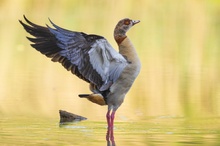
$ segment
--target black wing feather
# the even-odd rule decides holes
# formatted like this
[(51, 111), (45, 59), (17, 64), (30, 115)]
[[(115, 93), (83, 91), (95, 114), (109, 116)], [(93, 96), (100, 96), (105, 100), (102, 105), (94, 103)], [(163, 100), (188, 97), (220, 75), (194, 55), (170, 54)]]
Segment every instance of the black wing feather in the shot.
[[(85, 81), (90, 83), (91, 81), (86, 78), (79, 72), (78, 67), (78, 66), (72, 63), (71, 60), (72, 58), (69, 58), (64, 55), (60, 55), (60, 52), (64, 50), (68, 44), (63, 43), (71, 37), (75, 37), (78, 35), (82, 35), (78, 32), (75, 32), (64, 29), (57, 26), (50, 20), (51, 24), (57, 29), (48, 28), (50, 27), (45, 27), (38, 25), (35, 24), (30, 21), (24, 16), (25, 21), (29, 24), (30, 25), (28, 25), (24, 23), (20, 20), (19, 21), (27, 32), (36, 38), (33, 38), (27, 37), (28, 40), (32, 42), (31, 46), (43, 54), (50, 58), (52, 58), (51, 60), (55, 62), (60, 62), (66, 69)], [(100, 78), (97, 82), (97, 83), (101, 84)], [(77, 59), (78, 54), (77, 56), (74, 56), (73, 59)], [(84, 37), (87, 34), (83, 33), (82, 34)], [(71, 54), (71, 50), (69, 51), (67, 50), (68, 53)], [(62, 35), (60, 36), (59, 37), (61, 31)], [(85, 51), (83, 52), (87, 52), (89, 51)], [(98, 75), (97, 72), (96, 75)]]

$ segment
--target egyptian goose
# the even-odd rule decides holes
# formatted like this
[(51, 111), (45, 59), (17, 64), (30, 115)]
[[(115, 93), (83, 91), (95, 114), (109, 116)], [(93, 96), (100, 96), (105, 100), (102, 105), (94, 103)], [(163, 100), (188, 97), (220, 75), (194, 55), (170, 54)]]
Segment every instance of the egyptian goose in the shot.
[(139, 58), (133, 45), (126, 35), (126, 33), (131, 27), (140, 22), (126, 18), (119, 21), (114, 30), (114, 36), (119, 48), (119, 52), (116, 51), (108, 42), (104, 37), (92, 34), (88, 34), (81, 32), (67, 30), (56, 25), (49, 19), (54, 28), (48, 26), (44, 27), (35, 24), (30, 21), (24, 16), (24, 18), (29, 25), (25, 24), (20, 19), (19, 21), (27, 32), (31, 34), (34, 38), (27, 37), (28, 40), (32, 42), (31, 46), (43, 54), (52, 59), (51, 60), (55, 62), (59, 62), (69, 71), (70, 71), (81, 79), (89, 83), (92, 94), (80, 94), (79, 97), (86, 98), (92, 102), (101, 105), (108, 105), (108, 110), (106, 115), (108, 126), (108, 134), (112, 133), (110, 138), (113, 138), (113, 132), (114, 116), (116, 111), (123, 102), (125, 95), (129, 90), (140, 71), (141, 66)]

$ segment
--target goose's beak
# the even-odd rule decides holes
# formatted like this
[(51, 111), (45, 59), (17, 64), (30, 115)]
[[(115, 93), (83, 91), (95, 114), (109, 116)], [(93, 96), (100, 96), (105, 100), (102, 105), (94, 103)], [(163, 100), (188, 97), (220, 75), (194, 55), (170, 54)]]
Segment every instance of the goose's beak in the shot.
[(140, 20), (132, 20), (132, 24), (134, 25), (140, 22)]

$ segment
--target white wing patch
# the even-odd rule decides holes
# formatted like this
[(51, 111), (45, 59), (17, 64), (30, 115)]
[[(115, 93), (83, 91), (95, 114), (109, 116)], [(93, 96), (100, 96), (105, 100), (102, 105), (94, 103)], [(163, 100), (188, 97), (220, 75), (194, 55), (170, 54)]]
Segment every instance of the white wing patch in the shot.
[(103, 90), (108, 87), (104, 87), (105, 85), (110, 86), (109, 84), (116, 81), (120, 75), (123, 70), (126, 66), (128, 64), (126, 59), (114, 49), (113, 48), (105, 39), (99, 39), (90, 47), (92, 47), (89, 52), (90, 62), (92, 65), (92, 66), (98, 73), (101, 77), (104, 83), (102, 90)]

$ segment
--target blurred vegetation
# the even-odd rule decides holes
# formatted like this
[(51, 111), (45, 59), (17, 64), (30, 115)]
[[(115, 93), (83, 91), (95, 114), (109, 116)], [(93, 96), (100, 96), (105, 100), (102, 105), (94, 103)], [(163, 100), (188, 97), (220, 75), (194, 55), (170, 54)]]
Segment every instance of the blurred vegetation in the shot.
[(171, 115), (184, 116), (220, 116), (220, 65), (219, 61), (220, 51), (220, 2), (217, 0), (183, 0), (179, 1), (173, 0), (132, 0), (128, 1), (124, 0), (117, 1), (89, 0), (46, 0), (42, 1), (34, 0), (0, 0), (0, 78), (0, 112), (5, 113), (48, 114), (55, 113), (61, 108), (73, 110), (77, 110), (81, 113), (93, 111), (97, 114), (104, 115), (106, 107), (100, 107), (78, 98), (76, 94), (83, 93), (88, 93), (87, 84), (78, 79), (68, 72), (58, 63), (54, 64), (47, 58), (30, 47), (29, 43), (26, 39), (27, 34), (18, 22), (19, 19), (23, 20), (22, 15), (24, 14), (32, 21), (41, 25), (49, 24), (48, 17), (55, 23), (60, 26), (68, 29), (101, 35), (106, 37), (117, 50), (117, 46), (112, 36), (114, 27), (119, 20), (125, 17), (141, 20), (141, 23), (136, 26), (129, 31), (128, 35), (134, 44), (141, 59), (142, 65), (142, 71), (122, 106), (118, 112), (132, 118), (135, 114), (143, 116)]

